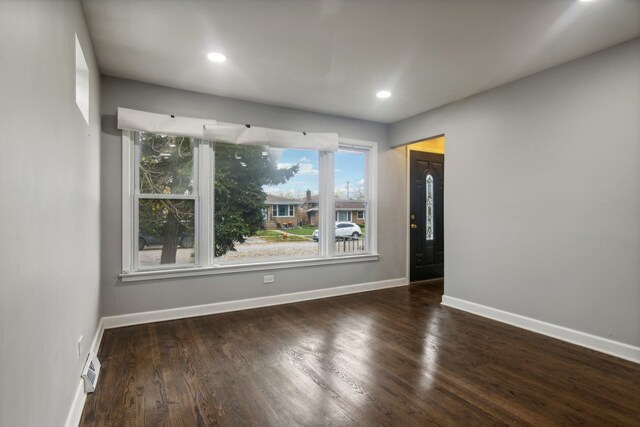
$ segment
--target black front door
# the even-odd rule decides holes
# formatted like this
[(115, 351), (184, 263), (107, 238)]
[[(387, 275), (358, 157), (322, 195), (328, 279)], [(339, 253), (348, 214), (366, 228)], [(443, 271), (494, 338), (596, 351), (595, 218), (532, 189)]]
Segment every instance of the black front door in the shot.
[(444, 177), (444, 155), (415, 151), (410, 151), (410, 158), (410, 278), (411, 282), (443, 277), (444, 272), (443, 201)]

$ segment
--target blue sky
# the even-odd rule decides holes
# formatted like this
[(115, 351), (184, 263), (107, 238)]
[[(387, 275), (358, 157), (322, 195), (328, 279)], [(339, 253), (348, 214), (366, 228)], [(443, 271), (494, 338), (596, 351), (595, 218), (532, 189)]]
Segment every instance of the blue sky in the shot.
[[(277, 159), (279, 167), (284, 168), (299, 164), (299, 172), (286, 183), (276, 186), (265, 186), (263, 190), (269, 194), (285, 197), (298, 198), (304, 198), (308, 188), (314, 194), (318, 194), (319, 180), (318, 168), (319, 164), (319, 152), (310, 150), (287, 149), (279, 153), (273, 153)], [(336, 152), (334, 162), (335, 166), (334, 187), (337, 197), (347, 198), (347, 181), (349, 189), (349, 197), (355, 198), (364, 193), (364, 153)]]

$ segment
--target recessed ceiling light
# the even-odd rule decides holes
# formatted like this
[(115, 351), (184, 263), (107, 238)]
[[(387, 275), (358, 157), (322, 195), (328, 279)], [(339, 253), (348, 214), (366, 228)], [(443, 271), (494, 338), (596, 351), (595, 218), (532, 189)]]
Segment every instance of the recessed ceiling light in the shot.
[(382, 91), (377, 92), (376, 96), (379, 98), (388, 98), (391, 96), (391, 92), (386, 90), (382, 90)]
[(224, 62), (225, 62), (227, 58), (224, 54), (217, 52), (211, 52), (207, 54), (207, 57), (210, 61), (219, 63)]

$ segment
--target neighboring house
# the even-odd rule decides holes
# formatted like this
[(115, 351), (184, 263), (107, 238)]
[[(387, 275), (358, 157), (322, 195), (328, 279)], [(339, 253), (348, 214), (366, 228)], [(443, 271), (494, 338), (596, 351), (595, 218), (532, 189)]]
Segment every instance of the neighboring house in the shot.
[[(351, 199), (336, 199), (335, 206), (335, 221), (347, 221), (356, 223), (360, 225), (365, 225), (365, 218), (366, 206), (365, 202)], [(301, 206), (301, 210), (305, 212), (307, 217), (307, 223), (313, 225), (318, 225), (318, 215), (319, 195), (311, 195), (310, 191), (307, 192), (304, 204)]]
[(366, 206), (363, 201), (343, 199), (336, 199), (335, 208), (336, 221), (347, 221), (356, 223), (363, 226), (365, 222), (365, 216)]
[[(263, 211), (264, 228), (268, 230), (296, 227), (302, 225), (318, 225), (319, 217), (318, 218), (319, 195), (313, 195), (308, 189), (305, 199), (301, 200), (281, 197), (268, 194), (265, 201), (266, 207)], [(336, 199), (335, 210), (335, 220), (353, 222), (361, 225), (365, 225), (365, 218), (366, 204), (362, 201), (347, 199)]]
[(264, 229), (278, 229), (295, 227), (299, 225), (305, 224), (306, 215), (302, 213), (300, 208), (303, 202), (299, 200), (275, 196), (267, 194), (265, 203), (266, 207), (263, 211)]

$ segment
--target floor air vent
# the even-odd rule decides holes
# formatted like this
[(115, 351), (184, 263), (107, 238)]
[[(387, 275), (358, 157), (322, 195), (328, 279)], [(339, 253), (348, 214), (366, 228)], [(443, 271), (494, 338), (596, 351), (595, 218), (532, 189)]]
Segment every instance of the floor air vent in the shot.
[(85, 393), (90, 393), (94, 391), (97, 383), (100, 371), (101, 366), (96, 354), (92, 352), (88, 356), (88, 357), (82, 372), (82, 377), (84, 381), (84, 385)]

